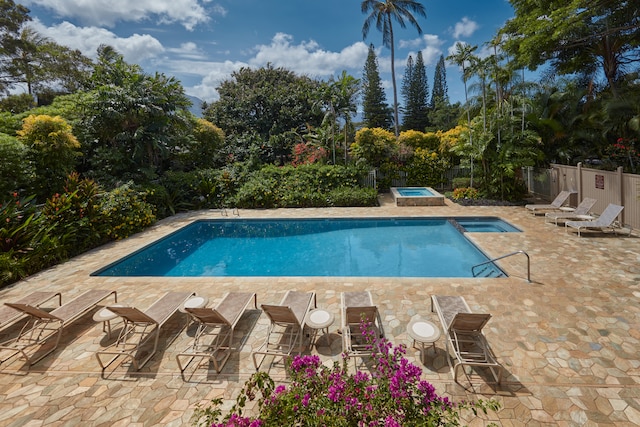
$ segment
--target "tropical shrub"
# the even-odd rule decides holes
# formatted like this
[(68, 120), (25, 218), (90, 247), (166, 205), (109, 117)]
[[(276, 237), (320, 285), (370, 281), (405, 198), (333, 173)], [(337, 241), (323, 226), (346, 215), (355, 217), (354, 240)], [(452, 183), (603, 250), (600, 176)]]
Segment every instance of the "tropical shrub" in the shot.
[(11, 198), (12, 193), (26, 188), (32, 180), (34, 172), (32, 167), (28, 159), (28, 150), (26, 146), (14, 137), (0, 133), (0, 201)]
[(57, 193), (47, 200), (42, 209), (42, 214), (50, 226), (49, 233), (56, 236), (60, 239), (60, 251), (65, 251), (60, 255), (62, 259), (74, 256), (103, 243), (107, 241), (107, 229), (106, 224), (103, 220), (99, 204), (102, 190), (95, 181), (88, 179), (81, 179), (77, 173), (72, 173), (67, 179), (63, 193)]
[(29, 148), (29, 156), (33, 164), (36, 177), (33, 190), (37, 196), (44, 200), (54, 193), (62, 191), (65, 179), (69, 173), (74, 171), (77, 158), (80, 154), (80, 144), (72, 133), (71, 126), (62, 118), (58, 116), (54, 117), (43, 115), (31, 115), (24, 119), (22, 129), (17, 131), (18, 138)]
[[(446, 397), (439, 396), (431, 384), (421, 379), (422, 369), (406, 360), (404, 346), (393, 346), (386, 340), (377, 338), (374, 329), (364, 322), (361, 327), (365, 329), (367, 340), (372, 349), (371, 368), (368, 372), (359, 370), (354, 373), (349, 373), (347, 357), (330, 367), (324, 366), (317, 355), (296, 356), (287, 362), (286, 370), (291, 382), (277, 386), (267, 373), (258, 372), (246, 383), (234, 406), (220, 421), (221, 411), (217, 408), (222, 399), (213, 399), (211, 407), (196, 409), (194, 419), (197, 424), (215, 427), (284, 425), (289, 426), (431, 426), (459, 426), (461, 411), (469, 410), (476, 414), (498, 409), (499, 405), (495, 400), (472, 402), (453, 403)], [(254, 416), (244, 416), (243, 411), (246, 403), (257, 399), (258, 413)]]
[(137, 232), (141, 231), (155, 222), (155, 216), (153, 212), (153, 206), (145, 200), (146, 193), (137, 191), (132, 188), (132, 183), (130, 182), (104, 194), (100, 201), (99, 207), (102, 218), (107, 227), (106, 234), (109, 239), (118, 240), (123, 239)]
[(418, 148), (433, 150), (438, 150), (440, 143), (440, 139), (436, 133), (432, 132), (426, 133), (414, 130), (408, 130), (400, 133), (398, 140), (399, 143), (406, 145), (415, 149)]
[(326, 197), (327, 203), (329, 206), (340, 207), (364, 207), (377, 206), (378, 202), (377, 201), (378, 191), (374, 188), (348, 187), (344, 186), (329, 191)]
[(384, 162), (393, 157), (398, 148), (398, 144), (393, 133), (381, 128), (364, 128), (356, 131), (355, 141), (351, 146), (351, 156), (357, 160), (364, 161), (374, 167), (380, 167)]
[[(359, 188), (359, 182), (366, 169), (356, 166), (336, 166), (316, 164), (278, 167), (269, 165), (255, 172), (241, 185), (233, 199), (234, 205), (241, 208), (307, 207), (333, 206), (329, 194), (332, 190), (349, 187)], [(366, 196), (360, 200), (371, 200), (370, 196)]]
[(450, 165), (449, 161), (434, 151), (423, 148), (416, 148), (413, 156), (405, 167), (407, 174), (407, 185), (412, 186), (430, 186), (434, 187), (444, 182), (444, 172), (449, 169)]
[(477, 189), (470, 187), (465, 188), (461, 187), (459, 188), (455, 188), (453, 192), (452, 198), (456, 201), (465, 199), (469, 199), (474, 200), (479, 198), (479, 193)]

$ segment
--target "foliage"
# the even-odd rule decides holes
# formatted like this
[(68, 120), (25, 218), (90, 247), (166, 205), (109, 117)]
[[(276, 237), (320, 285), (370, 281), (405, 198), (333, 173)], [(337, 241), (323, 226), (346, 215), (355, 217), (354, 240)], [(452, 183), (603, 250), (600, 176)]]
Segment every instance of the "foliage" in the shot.
[(305, 143), (300, 143), (295, 145), (293, 149), (293, 154), (291, 164), (294, 166), (305, 164), (310, 164), (314, 163), (321, 162), (327, 159), (328, 155), (327, 151), (325, 148), (317, 146), (314, 144), (307, 142)]
[(393, 109), (394, 113), (393, 120), (396, 138), (399, 134), (399, 110), (395, 72), (395, 49), (394, 40), (393, 21), (397, 21), (401, 28), (405, 28), (408, 21), (418, 32), (419, 36), (422, 34), (422, 30), (414, 14), (422, 17), (426, 17), (425, 7), (419, 1), (413, 0), (363, 0), (361, 4), (361, 9), (363, 13), (369, 13), (363, 25), (363, 39), (367, 37), (371, 24), (375, 24), (376, 29), (381, 32), (382, 36), (383, 45), (390, 49), (391, 68), (391, 72), (393, 91)]
[(386, 99), (386, 95), (383, 89), (378, 69), (378, 64), (373, 45), (370, 45), (366, 62), (364, 68), (362, 83), (362, 89), (363, 97), (362, 101), (363, 107), (363, 126), (370, 128), (375, 128), (390, 129), (393, 122), (392, 111), (387, 104)]
[(124, 180), (132, 180), (136, 182), (147, 182), (162, 173), (170, 159), (174, 147), (178, 146), (191, 131), (191, 115), (186, 110), (190, 103), (179, 80), (157, 73), (153, 76), (142, 73), (139, 67), (126, 64), (120, 55), (105, 47), (100, 53), (99, 64), (92, 78), (95, 89), (92, 98), (85, 104), (85, 113), (80, 124), (79, 136), (83, 143), (83, 150), (88, 161), (89, 174), (100, 182), (111, 186), (120, 184)]
[(314, 164), (307, 165), (278, 167), (268, 165), (253, 173), (239, 188), (233, 200), (236, 206), (242, 208), (306, 207), (316, 207), (338, 205), (344, 202), (348, 196), (345, 188), (352, 188), (354, 192), (362, 191), (362, 195), (357, 195), (354, 199), (376, 203), (370, 198), (368, 189), (358, 189), (360, 178), (366, 173), (364, 169), (354, 166), (338, 166)]
[(99, 206), (100, 214), (106, 226), (106, 235), (109, 239), (116, 240), (124, 239), (135, 233), (143, 230), (155, 222), (155, 218), (152, 205), (145, 201), (146, 193), (137, 191), (132, 188), (132, 183), (126, 183), (102, 196)]
[(447, 105), (449, 102), (447, 81), (446, 72), (445, 59), (443, 55), (441, 55), (435, 68), (434, 74), (433, 85), (430, 103), (430, 106), (432, 110), (437, 108), (440, 103)]
[(328, 206), (339, 207), (366, 207), (377, 206), (378, 191), (374, 188), (365, 188), (349, 186), (343, 186), (330, 190), (327, 195), (327, 202)]
[(0, 100), (0, 111), (9, 112), (12, 114), (17, 114), (31, 109), (35, 107), (35, 102), (33, 96), (29, 94), (25, 93), (19, 94), (13, 94), (6, 97)]
[(5, 134), (0, 134), (0, 201), (6, 200), (12, 193), (26, 188), (33, 179), (34, 172), (31, 165), (28, 160), (28, 150), (26, 146), (16, 138)]
[[(270, 141), (271, 137), (283, 135), (293, 130), (300, 130), (307, 124), (318, 127), (322, 121), (322, 112), (313, 106), (315, 101), (320, 98), (320, 84), (312, 79), (295, 75), (292, 71), (269, 65), (256, 70), (246, 67), (232, 73), (231, 79), (225, 81), (217, 88), (220, 98), (206, 107), (204, 117), (221, 128), (227, 136), (240, 137), (249, 134), (255, 134), (260, 144)], [(287, 140), (287, 146), (282, 148), (289, 156), (293, 144), (293, 140)]]
[(101, 214), (99, 206), (101, 191), (100, 187), (93, 181), (88, 179), (81, 179), (77, 173), (72, 173), (67, 179), (64, 192), (60, 194), (56, 193), (46, 201), (41, 212), (43, 218), (49, 226), (48, 234), (58, 239), (58, 244), (56, 249), (57, 257), (62, 260), (72, 257), (107, 241), (106, 230), (107, 226)]
[(433, 150), (438, 150), (440, 145), (440, 139), (437, 133), (431, 132), (426, 133), (414, 130), (408, 130), (400, 133), (398, 140), (399, 143), (414, 148), (423, 148)]
[(452, 197), (455, 201), (461, 200), (468, 199), (474, 200), (479, 198), (479, 193), (477, 189), (470, 187), (459, 187), (454, 189)]
[(0, 92), (7, 92), (13, 85), (12, 75), (6, 72), (7, 68), (12, 67), (12, 59), (20, 43), (20, 30), (31, 18), (29, 15), (30, 10), (21, 4), (17, 4), (12, 0), (4, 0), (0, 2), (0, 33), (3, 37), (0, 37), (0, 76)]
[(636, 173), (640, 164), (640, 152), (636, 148), (636, 139), (631, 139), (619, 138), (616, 143), (609, 146), (606, 151), (607, 157), (617, 166), (622, 166), (624, 171), (632, 173)]
[(71, 126), (62, 118), (58, 116), (54, 117), (43, 115), (31, 115), (24, 119), (22, 130), (17, 131), (18, 137), (29, 149), (29, 157), (33, 165), (36, 176), (33, 190), (38, 197), (44, 199), (54, 193), (62, 190), (66, 176), (75, 169), (76, 160), (80, 153), (80, 144), (72, 132)]
[(398, 150), (399, 146), (393, 134), (385, 129), (379, 128), (363, 128), (356, 132), (355, 142), (351, 145), (351, 155), (357, 160), (364, 161), (374, 167), (378, 167), (393, 156)]
[(48, 91), (57, 88), (62, 88), (70, 93), (79, 89), (88, 78), (93, 64), (90, 59), (82, 55), (79, 50), (75, 50), (62, 46), (39, 34), (32, 27), (24, 26), (20, 31), (20, 36), (14, 40), (11, 50), (3, 52), (6, 57), (2, 67), (3, 74), (8, 75), (8, 82), (11, 88), (21, 84), (26, 86), (28, 94), (32, 95), (42, 91)]
[(640, 18), (636, 2), (576, 0), (569, 1), (563, 0), (511, 0), (516, 15), (506, 23), (499, 33), (505, 41), (504, 49), (520, 63), (534, 69), (548, 62), (560, 74), (581, 74), (593, 78), (600, 66), (600, 75), (604, 76), (607, 86), (615, 93), (625, 71), (639, 57), (638, 46), (640, 42)]
[(404, 98), (403, 119), (402, 129), (406, 130), (413, 130), (424, 131), (429, 125), (428, 119), (429, 97), (429, 89), (422, 52), (418, 51), (415, 63), (410, 55), (405, 70), (405, 76), (402, 83), (402, 93)]
[[(290, 384), (277, 386), (267, 373), (258, 372), (248, 381), (228, 414), (219, 422), (221, 412), (217, 408), (221, 400), (212, 401), (213, 407), (196, 409), (193, 419), (198, 423), (204, 419), (214, 427), (247, 426), (269, 426), (273, 425), (304, 426), (310, 425), (323, 426), (460, 426), (461, 411), (471, 410), (474, 414), (500, 409), (496, 400), (454, 403), (446, 397), (439, 396), (431, 384), (421, 379), (422, 369), (406, 360), (404, 346), (395, 347), (384, 338), (377, 339), (375, 330), (365, 321), (361, 327), (372, 350), (370, 371), (348, 372), (348, 357), (330, 367), (322, 364), (320, 358), (315, 355), (296, 356), (287, 362), (286, 369), (290, 380)], [(258, 414), (254, 417), (243, 416), (243, 411), (249, 401), (257, 399)]]
[(225, 142), (225, 136), (222, 130), (207, 120), (199, 118), (195, 120), (191, 137), (187, 137), (182, 145), (178, 147), (175, 157), (174, 170), (177, 166), (184, 170), (203, 169), (224, 166), (226, 158), (221, 154), (221, 150)]
[(450, 168), (450, 163), (436, 152), (423, 148), (416, 148), (411, 159), (405, 167), (407, 174), (407, 185), (412, 186), (429, 186), (434, 187), (445, 182), (444, 176), (444, 172)]

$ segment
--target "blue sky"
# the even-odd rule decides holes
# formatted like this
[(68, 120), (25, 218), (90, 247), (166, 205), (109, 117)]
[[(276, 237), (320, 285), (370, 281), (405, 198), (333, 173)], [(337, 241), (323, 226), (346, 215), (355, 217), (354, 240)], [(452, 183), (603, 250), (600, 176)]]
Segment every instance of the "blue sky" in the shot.
[[(141, 65), (147, 73), (160, 72), (180, 79), (187, 93), (209, 102), (217, 99), (216, 87), (241, 67), (261, 67), (268, 63), (323, 80), (340, 75), (343, 69), (356, 78), (361, 78), (369, 44), (374, 43), (378, 57), (380, 74), (387, 91), (387, 101), (391, 104), (390, 50), (382, 47), (382, 35), (372, 27), (366, 40), (362, 39), (362, 26), (366, 16), (361, 12), (359, 0), (325, 0), (321, 2), (307, 0), (38, 0), (15, 0), (30, 9), (33, 20), (30, 24), (37, 32), (59, 43), (81, 51), (93, 59), (100, 44), (112, 45), (128, 62)], [(408, 56), (422, 50), (430, 85), (433, 78), (434, 68), (441, 54), (448, 55), (457, 41), (479, 45), (478, 53), (482, 52), (483, 46), (514, 13), (507, 0), (454, 0), (444, 1), (424, 0), (427, 18), (419, 18), (422, 36), (413, 28), (402, 29), (396, 24), (396, 75), (400, 86)], [(447, 79), (451, 101), (463, 101), (464, 94), (458, 66), (447, 64)]]

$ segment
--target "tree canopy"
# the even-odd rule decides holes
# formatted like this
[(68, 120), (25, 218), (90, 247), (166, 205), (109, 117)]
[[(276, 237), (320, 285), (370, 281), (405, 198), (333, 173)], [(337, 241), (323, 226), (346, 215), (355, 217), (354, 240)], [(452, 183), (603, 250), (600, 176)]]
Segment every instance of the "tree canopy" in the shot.
[(421, 50), (417, 53), (415, 65), (410, 55), (405, 70), (405, 76), (403, 80), (402, 91), (405, 101), (403, 120), (403, 130), (415, 130), (424, 131), (429, 124), (428, 118), (428, 114), (429, 101), (428, 103), (429, 90), (425, 67)]
[(370, 45), (362, 79), (363, 92), (363, 120), (365, 127), (372, 128), (377, 128), (390, 129), (392, 124), (392, 111), (386, 102), (386, 95), (383, 89), (378, 69), (378, 64), (373, 45)]
[(511, 0), (516, 16), (509, 20), (498, 34), (503, 42), (503, 48), (521, 64), (533, 70), (541, 65), (549, 63), (557, 73), (586, 75), (592, 77), (598, 73), (605, 78), (606, 84), (614, 93), (622, 76), (630, 71), (630, 67), (640, 59), (640, 10), (636, 1), (604, 0)]

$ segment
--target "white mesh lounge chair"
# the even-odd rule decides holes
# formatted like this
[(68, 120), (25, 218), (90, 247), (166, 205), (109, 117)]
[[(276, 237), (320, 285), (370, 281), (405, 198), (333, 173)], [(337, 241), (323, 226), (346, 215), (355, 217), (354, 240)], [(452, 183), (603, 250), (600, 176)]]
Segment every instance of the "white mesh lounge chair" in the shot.
[[(612, 230), (614, 233), (618, 228), (622, 228), (617, 219), (624, 208), (623, 206), (613, 204), (609, 204), (601, 214), (600, 216), (593, 220), (587, 221), (569, 221), (565, 222), (565, 231), (569, 230), (569, 228), (573, 228), (577, 230), (579, 237), (583, 230), (601, 230), (599, 231)], [(629, 235), (631, 232), (631, 228), (629, 228)]]
[(370, 291), (355, 292), (343, 292), (341, 297), (342, 309), (342, 321), (343, 351), (348, 357), (361, 356), (369, 356), (372, 352), (371, 346), (367, 341), (361, 326), (363, 321), (368, 322), (375, 332), (378, 337), (384, 337), (384, 332), (377, 307), (373, 303)]
[[(315, 291), (307, 293), (288, 290), (279, 305), (261, 305), (262, 310), (269, 317), (270, 323), (265, 341), (256, 351), (252, 352), (252, 356), (255, 367), (258, 371), (262, 363), (267, 356), (282, 357), (290, 356), (297, 349), (298, 353), (302, 352), (305, 320), (310, 309), (317, 307)], [(262, 356), (259, 361), (257, 356)]]
[[(186, 300), (196, 294), (192, 292), (168, 292), (143, 312), (135, 307), (109, 306), (108, 309), (123, 319), (123, 327), (115, 343), (103, 350), (97, 352), (96, 357), (103, 371), (116, 360), (120, 358), (130, 360), (134, 369), (139, 370), (150, 360), (157, 350), (161, 327), (176, 313)], [(154, 347), (140, 361), (143, 346), (152, 339)], [(101, 357), (110, 356), (109, 360), (105, 363)]]
[(578, 206), (573, 211), (569, 212), (557, 212), (557, 211), (545, 213), (545, 222), (549, 222), (553, 221), (557, 226), (558, 221), (565, 222), (569, 220), (591, 220), (595, 218), (595, 217), (588, 214), (595, 204), (596, 204), (597, 200), (592, 198), (584, 198)]
[(235, 328), (246, 309), (252, 304), (257, 310), (257, 298), (255, 293), (232, 292), (227, 294), (215, 308), (186, 308), (187, 313), (192, 316), (197, 325), (197, 329), (192, 343), (186, 351), (177, 355), (176, 359), (182, 373), (195, 358), (202, 358), (212, 362), (217, 372), (220, 373), (231, 354)]
[(568, 201), (571, 194), (575, 192), (571, 191), (565, 191), (560, 192), (553, 201), (549, 204), (529, 204), (525, 205), (525, 208), (531, 211), (534, 215), (537, 213), (542, 213), (543, 211), (556, 210), (560, 210), (563, 205)]
[(446, 335), (446, 350), (454, 361), (453, 366), (449, 357), (447, 359), (455, 381), (458, 382), (459, 367), (470, 366), (488, 368), (498, 384), (502, 381), (502, 367), (498, 362), (485, 337), (482, 330), (490, 318), (491, 314), (479, 313), (472, 313), (464, 298), (460, 296), (434, 296), (432, 298), (432, 310), (437, 313)]
[[(31, 305), (22, 303), (5, 303), (7, 305), (29, 317), (28, 321), (24, 326), (17, 337), (4, 343), (0, 344), (0, 364), (18, 355), (24, 359), (28, 367), (36, 363), (55, 350), (59, 344), (62, 333), (64, 327), (81, 317), (97, 306), (103, 300), (112, 295), (117, 303), (117, 295), (115, 291), (105, 290), (89, 290), (72, 300), (49, 312), (40, 309)], [(55, 341), (49, 342), (51, 337), (55, 337)]]
[[(61, 294), (58, 292), (37, 291), (30, 294), (25, 297), (13, 302), (13, 303), (30, 305), (31, 306), (38, 307), (57, 297), (58, 306), (62, 305)], [(0, 308), (0, 329), (1, 329), (14, 323), (25, 316), (24, 312), (11, 307), (7, 305), (2, 305)]]

